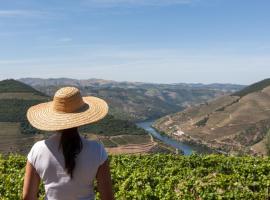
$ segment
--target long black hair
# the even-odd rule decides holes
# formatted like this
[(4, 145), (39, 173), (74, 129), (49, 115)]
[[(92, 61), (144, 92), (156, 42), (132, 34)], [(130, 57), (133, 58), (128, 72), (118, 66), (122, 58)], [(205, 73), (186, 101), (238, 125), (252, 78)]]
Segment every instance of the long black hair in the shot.
[(76, 161), (75, 160), (77, 156), (81, 151), (83, 146), (77, 127), (75, 128), (66, 129), (59, 132), (61, 132), (61, 137), (59, 145), (59, 148), (63, 147), (62, 148), (65, 161), (65, 168), (68, 174), (69, 174), (72, 180), (73, 176), (73, 170), (74, 170), (76, 165)]

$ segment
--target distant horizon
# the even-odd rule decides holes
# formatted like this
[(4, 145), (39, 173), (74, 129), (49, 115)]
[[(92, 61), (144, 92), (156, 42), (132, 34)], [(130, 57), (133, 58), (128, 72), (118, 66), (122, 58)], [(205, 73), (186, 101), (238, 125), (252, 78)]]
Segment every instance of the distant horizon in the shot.
[(133, 79), (129, 80), (125, 79), (114, 79), (110, 78), (94, 77), (86, 77), (82, 78), (76, 77), (69, 76), (71, 77), (65, 76), (54, 76), (50, 77), (34, 76), (25, 76), (19, 77), (21, 76), (15, 77), (6, 77), (2, 78), (0, 74), (0, 81), (9, 79), (13, 79), (15, 80), (31, 78), (36, 79), (67, 79), (82, 80), (86, 80), (95, 79), (108, 81), (123, 82), (145, 83), (162, 84), (177, 84), (181, 83), (186, 84), (203, 84), (207, 85), (212, 84), (230, 84), (241, 85), (245, 86), (253, 84), (261, 81), (270, 78), (270, 74), (269, 76), (265, 76), (264, 78), (246, 82), (228, 82), (224, 81), (214, 82), (208, 81), (208, 82), (188, 81), (183, 81), (179, 80), (178, 82), (170, 82), (164, 81), (166, 82), (156, 81), (149, 81), (145, 80), (145, 81)]
[(200, 84), (207, 85), (218, 84), (222, 84), (226, 85), (227, 84), (234, 85), (247, 86), (258, 82), (266, 79), (269, 79), (267, 78), (253, 82), (249, 84), (244, 84), (225, 82), (211, 82), (207, 83), (197, 82), (158, 82), (136, 81), (118, 80), (99, 78), (94, 78), (96, 77), (88, 78), (79, 79), (81, 78), (62, 77), (49, 77), (45, 78), (39, 77), (21, 77), (19, 78), (8, 78), (0, 79), (0, 81), (7, 80), (11, 80), (11, 79), (15, 80), (26, 79), (39, 79), (43, 80), (54, 79), (69, 79), (81, 81), (94, 80), (100, 80), (116, 82), (121, 83), (126, 83), (124, 82), (131, 83), (135, 83), (154, 84), (166, 84), (170, 85), (177, 84)]

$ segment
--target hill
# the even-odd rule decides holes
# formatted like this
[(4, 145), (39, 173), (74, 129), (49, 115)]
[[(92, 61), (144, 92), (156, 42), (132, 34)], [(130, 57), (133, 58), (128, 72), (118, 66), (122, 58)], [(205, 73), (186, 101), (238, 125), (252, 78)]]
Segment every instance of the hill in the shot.
[(175, 138), (182, 141), (204, 145), (214, 149), (229, 153), (240, 153), (265, 154), (264, 144), (263, 140), (267, 132), (270, 128), (270, 82), (269, 79), (253, 84), (238, 92), (231, 95), (227, 95), (194, 107), (189, 108), (181, 112), (166, 116), (156, 121), (154, 127), (160, 131), (162, 131)]
[[(31, 93), (36, 95), (45, 96), (47, 96), (36, 90), (30, 86), (18, 81), (16, 81), (12, 79), (8, 79), (6, 80), (0, 81), (0, 93)], [(18, 98), (20, 98), (19, 96), (18, 94)]]
[(237, 96), (242, 97), (251, 93), (256, 92), (257, 92), (264, 89), (266, 87), (270, 86), (270, 78), (268, 79), (266, 79), (251, 85), (233, 94), (233, 96)]
[[(52, 98), (20, 82), (13, 80), (0, 81), (0, 152), (4, 153), (11, 152), (17, 152), (26, 153), (35, 141), (49, 137), (49, 133), (42, 132), (32, 127), (28, 122), (26, 118), (26, 112), (29, 107), (33, 105), (51, 100)], [(117, 119), (111, 115), (109, 115), (102, 120), (93, 124), (81, 127), (81, 132), (87, 137), (100, 140), (104, 143), (106, 147), (115, 147), (123, 145), (134, 144), (138, 145), (142, 143), (151, 143), (156, 150), (162, 150), (161, 148), (157, 148), (155, 142), (151, 142), (151, 138), (144, 130), (137, 127), (134, 123), (124, 120)]]
[(176, 84), (157, 84), (134, 82), (120, 82), (97, 79), (79, 80), (63, 78), (55, 79), (40, 79), (27, 78), (19, 80), (30, 85), (46, 94), (51, 95), (60, 87), (67, 85), (79, 87), (83, 94), (97, 96), (104, 98), (111, 106), (111, 114), (120, 119), (127, 119), (133, 121), (139, 121), (158, 118), (167, 114), (183, 110), (185, 107), (193, 105), (215, 98), (219, 96), (237, 91), (244, 87), (240, 85), (226, 84), (211, 84), (207, 85), (199, 84), (186, 84), (182, 83)]

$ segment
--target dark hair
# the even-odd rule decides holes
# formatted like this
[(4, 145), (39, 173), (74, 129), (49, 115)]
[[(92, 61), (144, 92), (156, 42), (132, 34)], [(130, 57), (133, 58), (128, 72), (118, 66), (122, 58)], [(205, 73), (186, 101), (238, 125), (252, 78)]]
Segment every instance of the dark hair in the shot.
[(76, 163), (75, 160), (78, 154), (81, 152), (82, 148), (82, 142), (77, 128), (69, 128), (71, 129), (67, 129), (60, 131), (61, 133), (61, 137), (59, 145), (59, 148), (63, 147), (62, 148), (65, 161), (65, 168), (72, 179), (73, 177), (73, 171), (75, 167)]

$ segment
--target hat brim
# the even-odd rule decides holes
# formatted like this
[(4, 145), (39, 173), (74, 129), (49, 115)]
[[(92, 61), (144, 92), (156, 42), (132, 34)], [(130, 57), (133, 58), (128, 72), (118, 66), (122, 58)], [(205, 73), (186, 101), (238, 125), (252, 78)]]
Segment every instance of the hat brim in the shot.
[(53, 109), (53, 102), (42, 103), (34, 106), (30, 107), (27, 112), (27, 118), (31, 125), (36, 128), (40, 130), (49, 131), (57, 131), (81, 126), (99, 121), (107, 115), (109, 109), (107, 103), (103, 100), (99, 98), (90, 96), (92, 97), (83, 97), (83, 101), (87, 104), (82, 110), (72, 113), (64, 113), (58, 112)]

